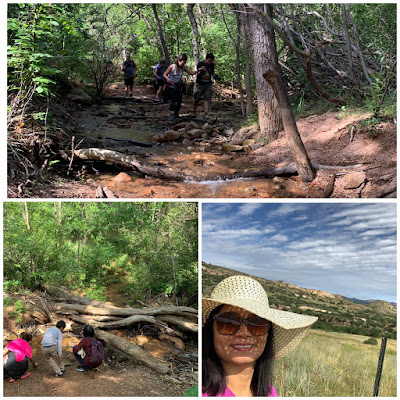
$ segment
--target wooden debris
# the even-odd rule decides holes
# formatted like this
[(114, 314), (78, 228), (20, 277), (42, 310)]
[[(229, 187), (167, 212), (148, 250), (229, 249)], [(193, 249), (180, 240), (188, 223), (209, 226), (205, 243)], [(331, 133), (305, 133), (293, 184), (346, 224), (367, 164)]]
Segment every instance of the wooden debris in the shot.
[(330, 178), (328, 183), (323, 193), (323, 197), (325, 198), (329, 198), (331, 195), (333, 191), (334, 187), (334, 185), (336, 177), (336, 173), (334, 171)]

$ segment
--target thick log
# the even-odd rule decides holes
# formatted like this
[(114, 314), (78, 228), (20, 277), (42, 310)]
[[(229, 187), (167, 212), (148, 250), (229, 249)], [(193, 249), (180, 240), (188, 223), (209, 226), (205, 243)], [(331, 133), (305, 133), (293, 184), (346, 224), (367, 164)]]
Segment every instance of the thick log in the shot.
[[(230, 174), (220, 175), (216, 177), (210, 177), (209, 180), (216, 179), (225, 179), (248, 178), (272, 178), (278, 176), (290, 176), (297, 175), (298, 173), (296, 166), (290, 166), (276, 168), (272, 168), (256, 171), (247, 171), (237, 172)], [(344, 172), (360, 168), (364, 165), (361, 164), (352, 165), (346, 166), (333, 166), (317, 164), (318, 163), (312, 163), (312, 167), (316, 170), (329, 170), (340, 171)]]
[(60, 310), (77, 311), (84, 314), (95, 315), (103, 315), (126, 316), (126, 317), (134, 315), (161, 315), (165, 314), (180, 315), (186, 315), (186, 313), (191, 313), (197, 315), (197, 310), (189, 307), (177, 306), (168, 306), (152, 308), (128, 308), (106, 307), (108, 306), (102, 308), (98, 307), (94, 307), (90, 305), (73, 304), (63, 303), (55, 303), (56, 310)]
[(157, 320), (169, 323), (177, 326), (181, 329), (189, 332), (196, 333), (198, 332), (198, 324), (190, 321), (188, 321), (180, 317), (172, 315), (161, 315), (157, 317)]
[(95, 334), (98, 339), (100, 339), (121, 351), (130, 357), (151, 368), (157, 372), (161, 374), (167, 374), (170, 370), (171, 364), (164, 361), (158, 359), (153, 356), (147, 351), (125, 339), (104, 331), (99, 329), (95, 329)]
[(107, 187), (106, 186), (104, 187), (103, 188), (104, 193), (107, 198), (118, 198), (118, 196), (111, 190)]
[(110, 150), (97, 148), (89, 148), (87, 149), (80, 149), (74, 151), (75, 158), (82, 160), (92, 160), (108, 162), (122, 166), (126, 168), (132, 169), (146, 175), (166, 180), (183, 181), (187, 179), (185, 175), (171, 171), (166, 168), (156, 167), (143, 164), (131, 156), (118, 152)]
[(86, 297), (73, 295), (64, 287), (60, 286), (56, 286), (47, 284), (44, 284), (44, 287), (47, 292), (53, 296), (64, 299), (70, 302), (75, 303), (97, 307), (116, 308), (116, 307), (106, 303), (95, 300), (90, 299)]
[(43, 298), (39, 296), (39, 300), (43, 308), (43, 309), (47, 315), (50, 322), (53, 322), (53, 319), (49, 308), (47, 303)]
[(84, 324), (89, 324), (96, 328), (107, 329), (114, 329), (126, 327), (139, 322), (145, 322), (160, 325), (160, 322), (156, 320), (156, 318), (152, 316), (143, 316), (139, 315), (131, 316), (127, 318), (119, 319), (115, 321), (111, 322), (101, 322), (92, 317), (72, 314), (70, 314), (69, 318), (77, 322)]
[(390, 195), (397, 191), (397, 181), (398, 180), (394, 179), (384, 188), (375, 194), (373, 197), (378, 198), (388, 197)]
[(280, 75), (273, 70), (270, 70), (263, 74), (265, 80), (269, 83), (273, 90), (278, 102), (282, 117), (282, 120), (289, 144), (299, 175), (304, 182), (309, 182), (313, 181), (315, 177), (315, 173), (297, 127), (284, 84)]

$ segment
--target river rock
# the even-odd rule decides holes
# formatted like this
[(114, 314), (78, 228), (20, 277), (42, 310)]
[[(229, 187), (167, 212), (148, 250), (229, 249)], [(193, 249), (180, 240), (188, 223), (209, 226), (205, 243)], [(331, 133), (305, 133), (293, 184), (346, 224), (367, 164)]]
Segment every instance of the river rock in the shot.
[(349, 174), (347, 174), (344, 178), (344, 189), (354, 189), (358, 188), (361, 184), (365, 182), (366, 178), (365, 172), (361, 171), (362, 172), (353, 172)]
[(254, 144), (257, 142), (253, 139), (247, 139), (243, 141), (242, 145), (245, 146), (251, 146), (249, 145)]
[(202, 134), (207, 133), (204, 130), (200, 129), (193, 129), (189, 131), (188, 130), (187, 135), (191, 138), (198, 138), (202, 136)]
[(225, 129), (223, 132), (223, 133), (225, 136), (229, 136), (233, 135), (234, 131), (232, 128), (228, 128), (230, 129)]
[(180, 123), (179, 123), (173, 126), (173, 130), (177, 131), (183, 128), (184, 128), (189, 124), (186, 122), (182, 122)]
[(198, 125), (192, 121), (185, 126), (186, 131), (189, 131), (193, 129), (197, 129), (198, 127)]
[(223, 146), (222, 147), (223, 151), (228, 152), (234, 152), (243, 150), (243, 146), (238, 145), (234, 145), (225, 143), (221, 145)]
[(122, 172), (120, 173), (112, 179), (114, 183), (123, 183), (132, 181), (131, 175), (130, 177), (127, 173), (123, 172)]
[(173, 130), (169, 130), (157, 135), (156, 135), (152, 137), (152, 142), (161, 142), (172, 141), (180, 138), (181, 137), (181, 133)]
[(68, 99), (75, 103), (81, 104), (87, 106), (92, 105), (93, 101), (93, 100), (87, 93), (82, 90), (78, 88), (73, 88), (69, 94), (67, 96)]

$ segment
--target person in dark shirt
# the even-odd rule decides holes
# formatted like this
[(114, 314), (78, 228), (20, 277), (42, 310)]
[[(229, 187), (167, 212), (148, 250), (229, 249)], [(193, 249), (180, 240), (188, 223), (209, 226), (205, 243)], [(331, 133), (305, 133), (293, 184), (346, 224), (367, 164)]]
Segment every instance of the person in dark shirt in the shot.
[(219, 76), (215, 74), (214, 69), (214, 55), (211, 53), (207, 53), (205, 60), (199, 62), (197, 66), (197, 70), (199, 71), (194, 88), (194, 93), (193, 114), (195, 118), (196, 112), (200, 102), (203, 98), (204, 102), (204, 108), (205, 118), (207, 121), (210, 108), (210, 103), (212, 95), (212, 79), (220, 80)]
[(95, 363), (91, 363), (90, 359), (92, 347), (92, 340), (98, 341), (94, 335), (94, 331), (93, 327), (89, 325), (85, 325), (83, 331), (83, 337), (79, 344), (73, 347), (73, 352), (79, 363), (76, 369), (77, 371), (82, 372), (89, 369), (96, 370), (99, 365), (101, 365), (102, 361)]
[(136, 76), (136, 65), (134, 61), (130, 58), (130, 54), (128, 52), (126, 55), (126, 59), (123, 63), (121, 67), (121, 69), (124, 73), (125, 94), (128, 95), (128, 92), (131, 98), (133, 94), (133, 89), (134, 79)]
[(155, 85), (157, 91), (155, 100), (160, 101), (161, 97), (166, 85), (166, 82), (163, 76), (164, 73), (166, 68), (166, 61), (165, 59), (161, 59), (154, 69), (154, 73)]

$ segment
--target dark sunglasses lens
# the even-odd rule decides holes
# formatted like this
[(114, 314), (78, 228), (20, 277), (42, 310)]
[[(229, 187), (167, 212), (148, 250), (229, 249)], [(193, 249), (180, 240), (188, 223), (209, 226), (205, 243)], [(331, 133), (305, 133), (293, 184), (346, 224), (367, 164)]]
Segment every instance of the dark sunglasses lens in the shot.
[(247, 327), (250, 333), (256, 336), (260, 336), (265, 335), (268, 331), (270, 326), (270, 322), (267, 320), (260, 318), (251, 318), (247, 320)]
[(216, 318), (217, 330), (218, 332), (223, 335), (231, 335), (235, 333), (240, 329), (241, 323), (240, 319), (239, 319), (234, 316), (228, 316), (220, 315)]

